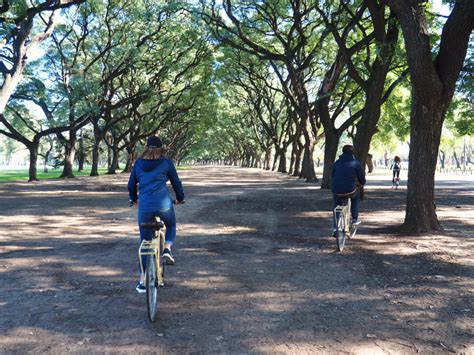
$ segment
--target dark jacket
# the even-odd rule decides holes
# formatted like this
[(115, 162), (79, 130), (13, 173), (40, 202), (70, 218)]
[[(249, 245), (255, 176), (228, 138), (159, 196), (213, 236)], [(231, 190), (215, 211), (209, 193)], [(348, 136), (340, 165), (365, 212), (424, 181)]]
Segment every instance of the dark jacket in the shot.
[(334, 164), (332, 172), (332, 192), (338, 194), (342, 194), (351, 192), (355, 190), (357, 180), (361, 185), (365, 185), (366, 181), (365, 176), (365, 172), (360, 163), (352, 154), (343, 153), (339, 158)]
[(154, 160), (146, 160), (141, 158), (136, 161), (131, 172), (128, 184), (129, 195), (131, 200), (135, 202), (138, 200), (138, 192), (139, 194), (139, 209), (144, 212), (154, 212), (162, 209), (171, 208), (172, 204), (172, 200), (168, 192), (166, 185), (169, 178), (178, 201), (184, 201), (184, 193), (182, 185), (173, 162), (167, 158), (161, 157), (160, 159)]

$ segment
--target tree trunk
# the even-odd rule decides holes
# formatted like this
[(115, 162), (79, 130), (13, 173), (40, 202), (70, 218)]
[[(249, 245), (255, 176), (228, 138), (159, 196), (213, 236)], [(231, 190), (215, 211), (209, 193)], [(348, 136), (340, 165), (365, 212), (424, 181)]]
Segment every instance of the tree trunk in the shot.
[(75, 140), (72, 136), (66, 145), (65, 152), (64, 165), (62, 175), (61, 173), (60, 178), (73, 178), (75, 177), (73, 171), (73, 164), (76, 151), (75, 146)]
[(276, 150), (274, 154), (273, 162), (271, 170), (274, 171), (277, 169), (278, 156), (278, 152)]
[(43, 171), (46, 173), (48, 173), (48, 164), (51, 152), (53, 148), (51, 143), (50, 149), (46, 151), (46, 153), (44, 155), (44, 167)]
[(85, 154), (81, 153), (79, 153), (77, 158), (78, 160), (78, 170), (76, 171), (80, 172), (83, 171), (84, 167), (85, 158)]
[(357, 125), (356, 134), (354, 138), (354, 145), (355, 155), (359, 161), (363, 166), (365, 171), (365, 165), (370, 148), (370, 144), (373, 136), (377, 131), (377, 125), (379, 121), (381, 112), (382, 98), (385, 80), (388, 68), (386, 70), (375, 77), (366, 95), (364, 110), (362, 116)]
[(441, 150), (440, 149), (439, 159), (440, 161), (441, 169), (445, 169), (445, 152)]
[(374, 169), (375, 163), (374, 165), (373, 156), (372, 154), (367, 154), (366, 160), (366, 164), (368, 169), (368, 173), (372, 173)]
[(455, 150), (454, 149), (453, 147), (453, 157), (456, 163), (456, 169), (461, 169), (461, 166)]
[(325, 139), (324, 160), (323, 175), (321, 185), (321, 189), (331, 189), (332, 183), (331, 179), (331, 175), (334, 163), (336, 159), (338, 146), (340, 137), (338, 134), (333, 131), (325, 131)]
[(118, 147), (113, 147), (111, 150), (112, 156), (109, 168), (107, 174), (116, 174), (116, 171), (118, 168), (119, 152)]
[(83, 132), (81, 131), (79, 140), (79, 147), (77, 152), (78, 170), (76, 171), (80, 172), (83, 171), (84, 167), (84, 164), (86, 157), (84, 146)]
[(425, 3), (406, 0), (386, 0), (390, 7), (394, 9), (402, 27), (410, 73), (412, 88), (411, 125), (408, 181), (407, 186), (407, 203), (404, 227), (410, 231), (425, 232), (437, 231), (441, 229), (435, 212), (434, 193), (434, 178), (442, 128), (447, 108), (455, 91), (456, 83), (464, 63), (471, 34), (474, 27), (474, 1), (457, 1), (443, 27), (436, 57), (434, 60), (425, 12)]
[(109, 146), (107, 149), (107, 166), (109, 170), (112, 165), (112, 159), (113, 153), (111, 148)]
[(295, 176), (300, 176), (301, 166), (301, 159), (303, 152), (303, 144), (299, 141), (297, 141), (295, 153), (293, 171), (292, 175)]
[(43, 171), (44, 173), (48, 173), (48, 165), (47, 165), (49, 160), (49, 156), (50, 152), (47, 152), (44, 157), (44, 166)]
[(90, 176), (98, 176), (99, 153), (99, 146), (100, 142), (96, 140), (95, 140), (93, 145), (92, 156), (92, 163)]
[(317, 182), (318, 180), (315, 173), (313, 156), (315, 145), (315, 139), (310, 135), (312, 134), (305, 129), (304, 134), (305, 139), (304, 152), (302, 166), (301, 170), (300, 177), (306, 179), (306, 182)]
[(440, 98), (434, 96), (429, 104), (426, 99), (422, 101), (413, 93), (412, 112), (412, 121), (410, 140), (409, 164), (407, 188), (407, 197), (406, 214), (404, 227), (411, 231), (422, 232), (441, 229), (435, 210), (436, 208), (434, 201), (434, 179), (443, 120), (445, 109), (442, 105)]
[(29, 170), (29, 182), (34, 181), (39, 181), (37, 177), (37, 163), (38, 153), (39, 141), (35, 141), (37, 142), (34, 142), (28, 147), (30, 155)]
[[(125, 173), (130, 173), (132, 169), (134, 163), (137, 157), (137, 153), (136, 152), (135, 147), (131, 147), (133, 148), (127, 149), (128, 156), (127, 154), (127, 158), (126, 165), (122, 172)], [(179, 165), (180, 161), (178, 161), (177, 165)]]
[(100, 143), (103, 138), (103, 136), (101, 133), (97, 120), (93, 120), (93, 129), (94, 139), (92, 153), (92, 163), (90, 176), (99, 176), (98, 172), (100, 149)]
[(278, 148), (278, 152), (279, 162), (278, 169), (277, 171), (281, 173), (287, 173), (287, 166), (286, 153), (286, 149)]
[(292, 175), (294, 171), (296, 155), (296, 152), (298, 148), (297, 139), (294, 137), (292, 140), (291, 145), (292, 143), (291, 153), (289, 171), (288, 169), (288, 174)]
[(264, 170), (270, 170), (271, 150), (271, 148), (269, 148), (265, 151), (264, 162)]

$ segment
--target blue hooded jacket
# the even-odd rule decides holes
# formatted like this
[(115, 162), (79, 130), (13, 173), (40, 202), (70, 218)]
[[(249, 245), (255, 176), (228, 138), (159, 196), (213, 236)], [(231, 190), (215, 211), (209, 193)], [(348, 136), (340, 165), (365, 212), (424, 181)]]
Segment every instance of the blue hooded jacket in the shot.
[(355, 159), (353, 155), (349, 153), (343, 153), (339, 158), (334, 164), (332, 172), (332, 192), (338, 194), (342, 194), (351, 192), (355, 190), (357, 179), (364, 186), (366, 182), (365, 173), (359, 161)]
[(138, 192), (139, 194), (139, 209), (143, 212), (153, 212), (172, 207), (172, 201), (166, 185), (169, 178), (178, 201), (184, 201), (184, 193), (182, 185), (173, 162), (167, 158), (161, 157), (160, 159), (154, 160), (148, 160), (140, 158), (135, 162), (128, 183), (128, 187), (130, 199), (135, 202), (138, 200)]

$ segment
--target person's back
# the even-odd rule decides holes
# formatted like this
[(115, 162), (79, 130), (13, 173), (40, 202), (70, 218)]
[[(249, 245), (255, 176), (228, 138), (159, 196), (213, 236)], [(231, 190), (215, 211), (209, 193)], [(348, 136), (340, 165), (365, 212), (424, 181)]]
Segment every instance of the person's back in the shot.
[(151, 160), (140, 158), (135, 162), (132, 174), (134, 174), (130, 180), (131, 185), (130, 188), (133, 189), (133, 182), (139, 181), (138, 189), (140, 197), (140, 210), (146, 212), (156, 211), (165, 208), (171, 208), (172, 200), (169, 195), (166, 183), (169, 179), (176, 193), (178, 200), (182, 200), (184, 196), (183, 190), (174, 166), (171, 160), (161, 155), (160, 159)]
[(346, 148), (342, 155), (339, 158), (334, 164), (332, 174), (332, 192), (336, 194), (343, 194), (355, 191), (357, 180), (360, 185), (365, 185), (366, 181), (365, 177), (365, 173), (359, 161), (355, 159), (352, 146), (344, 146), (347, 147), (351, 147), (352, 149)]

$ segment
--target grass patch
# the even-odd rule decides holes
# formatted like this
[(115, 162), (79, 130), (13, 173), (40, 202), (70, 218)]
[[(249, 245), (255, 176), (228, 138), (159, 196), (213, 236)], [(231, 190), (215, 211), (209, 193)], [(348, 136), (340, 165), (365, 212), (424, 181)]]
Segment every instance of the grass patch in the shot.
[[(0, 170), (0, 181), (28, 181), (29, 177), (28, 169), (18, 169), (14, 170)], [(53, 179), (58, 179), (62, 172), (62, 169), (51, 169), (46, 174), (43, 170), (38, 170), (37, 175), (38, 179), (42, 180)], [(87, 168), (80, 172), (74, 171), (74, 175), (77, 177), (82, 176), (89, 176), (91, 169)], [(107, 168), (99, 168), (99, 174), (103, 174), (107, 172)]]

